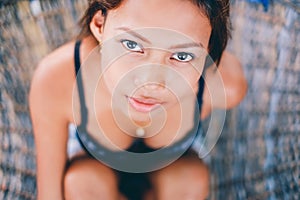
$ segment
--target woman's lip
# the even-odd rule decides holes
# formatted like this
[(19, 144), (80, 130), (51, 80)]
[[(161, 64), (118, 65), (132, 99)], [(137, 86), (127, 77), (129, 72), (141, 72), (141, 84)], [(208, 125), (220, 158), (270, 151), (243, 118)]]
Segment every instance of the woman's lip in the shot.
[(156, 101), (158, 100), (152, 99), (145, 99), (141, 98), (127, 97), (130, 104), (134, 109), (140, 112), (149, 112), (154, 109), (158, 106), (162, 104), (163, 103)]

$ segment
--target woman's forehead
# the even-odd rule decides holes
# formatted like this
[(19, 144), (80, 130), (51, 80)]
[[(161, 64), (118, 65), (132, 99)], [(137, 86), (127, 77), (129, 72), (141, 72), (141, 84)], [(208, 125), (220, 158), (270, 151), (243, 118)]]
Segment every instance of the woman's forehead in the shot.
[(196, 42), (201, 43), (206, 48), (208, 45), (211, 29), (210, 23), (207, 17), (203, 13), (199, 7), (188, 0), (124, 0), (121, 5), (118, 9), (110, 10), (108, 13), (106, 24), (109, 28), (124, 27), (128, 27), (132, 29), (140, 29), (152, 27), (159, 28), (166, 30), (173, 30), (174, 32), (181, 33), (191, 38)]

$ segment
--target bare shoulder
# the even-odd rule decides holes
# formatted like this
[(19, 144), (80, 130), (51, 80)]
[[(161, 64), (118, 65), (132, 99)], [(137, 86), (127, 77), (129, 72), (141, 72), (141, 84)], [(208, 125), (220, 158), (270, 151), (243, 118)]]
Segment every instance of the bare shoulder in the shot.
[(63, 76), (68, 75), (64, 72), (68, 72), (74, 63), (73, 58), (74, 47), (75, 43), (74, 42), (70, 42), (60, 47), (49, 54), (40, 61), (37, 67), (33, 78), (35, 79), (42, 80), (49, 80), (46, 78), (50, 78), (53, 76)]
[[(227, 51), (225, 51), (222, 55), (218, 69), (216, 74), (215, 68), (211, 67), (207, 69), (206, 74), (206, 82), (203, 97), (203, 103), (201, 117), (203, 119), (207, 117), (210, 113), (213, 108), (230, 109), (238, 105), (244, 98), (247, 92), (247, 82), (244, 73), (242, 65), (237, 57)], [(210, 91), (214, 93), (212, 98)], [(221, 83), (220, 80), (220, 76), (221, 74)]]
[(70, 42), (60, 47), (52, 52), (40, 61), (33, 76), (31, 85), (30, 96), (30, 102), (32, 107), (39, 107), (39, 104), (47, 104), (51, 108), (52, 106), (53, 112), (58, 107), (62, 112), (67, 113), (68, 111), (68, 106), (65, 105), (70, 105), (70, 95), (72, 95), (72, 91), (73, 85), (75, 79), (74, 60), (73, 62), (74, 57), (73, 55), (75, 42)]
[(226, 94), (227, 104), (226, 108), (232, 108), (238, 105), (244, 98), (247, 92), (247, 85), (248, 85), (246, 80), (242, 65), (236, 56), (227, 51), (225, 51), (222, 56), (220, 64), (220, 72), (221, 72), (225, 87)]

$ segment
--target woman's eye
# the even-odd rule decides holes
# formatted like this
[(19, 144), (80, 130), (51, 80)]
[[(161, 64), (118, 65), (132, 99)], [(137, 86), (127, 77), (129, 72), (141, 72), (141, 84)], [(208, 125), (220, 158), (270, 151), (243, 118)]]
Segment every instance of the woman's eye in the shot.
[(125, 48), (131, 51), (136, 52), (143, 52), (143, 50), (142, 46), (137, 43), (137, 42), (129, 40), (122, 40), (121, 42)]
[(174, 53), (171, 58), (181, 62), (188, 62), (194, 59), (195, 56), (191, 53), (181, 52), (176, 52), (178, 53)]

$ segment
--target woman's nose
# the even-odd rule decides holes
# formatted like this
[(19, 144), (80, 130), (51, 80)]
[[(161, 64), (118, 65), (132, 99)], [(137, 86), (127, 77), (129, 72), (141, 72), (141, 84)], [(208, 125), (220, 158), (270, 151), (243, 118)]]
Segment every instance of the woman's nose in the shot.
[(136, 86), (141, 87), (142, 87), (147, 90), (162, 90), (166, 88), (166, 84), (168, 77), (169, 71), (170, 71), (168, 66), (167, 65), (168, 56), (168, 52), (162, 50), (156, 49), (151, 49), (149, 56), (147, 59), (146, 64), (140, 66), (136, 74), (135, 81)]
[(134, 82), (137, 87), (142, 87), (147, 90), (162, 90), (166, 88), (166, 79), (167, 71), (165, 66), (154, 64), (149, 64), (151, 65), (143, 66), (142, 68), (138, 74), (136, 76)]

